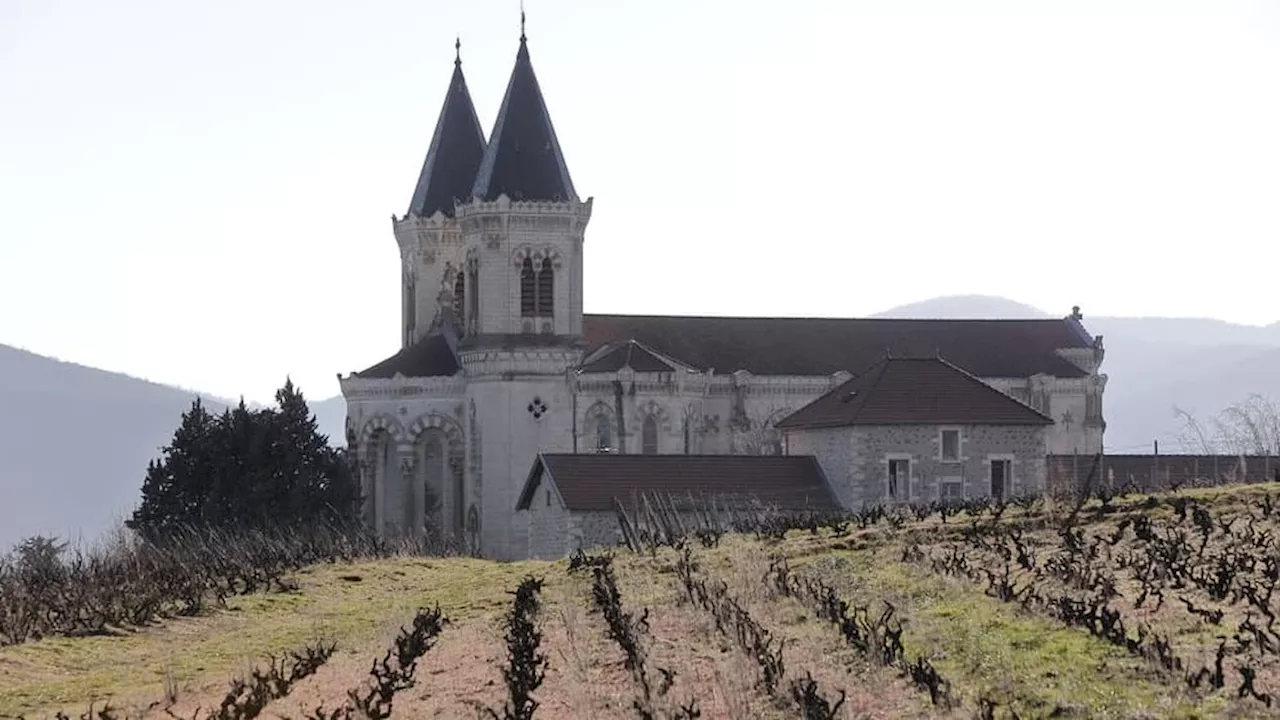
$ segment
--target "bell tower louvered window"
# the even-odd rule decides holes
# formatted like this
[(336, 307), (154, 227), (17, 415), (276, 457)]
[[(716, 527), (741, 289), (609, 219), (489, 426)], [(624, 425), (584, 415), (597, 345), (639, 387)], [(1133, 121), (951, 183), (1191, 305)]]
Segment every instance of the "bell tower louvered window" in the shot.
[(536, 274), (533, 267), (533, 261), (529, 258), (525, 258), (522, 263), (521, 268), (520, 285), (521, 315), (525, 317), (536, 317)]
[(465, 280), (466, 274), (460, 270), (456, 276), (453, 291), (453, 312), (458, 322), (463, 323), (463, 321), (466, 306), (465, 299), (466, 284)]
[(536, 281), (536, 314), (541, 317), (549, 317), (553, 316), (554, 280), (554, 272), (550, 258), (544, 258), (538, 271)]
[(521, 313), (522, 317), (552, 317), (554, 308), (554, 270), (550, 258), (544, 258), (536, 262), (530, 258), (526, 258), (521, 262), (520, 281), (520, 293)]

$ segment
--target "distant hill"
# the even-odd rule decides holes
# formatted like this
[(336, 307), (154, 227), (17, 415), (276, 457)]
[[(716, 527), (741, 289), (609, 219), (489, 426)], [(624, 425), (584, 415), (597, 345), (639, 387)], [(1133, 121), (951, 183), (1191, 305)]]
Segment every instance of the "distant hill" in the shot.
[(904, 305), (873, 315), (873, 317), (904, 319), (984, 319), (997, 318), (1020, 319), (1037, 319), (1054, 317), (1051, 314), (1032, 306), (997, 296), (975, 295), (960, 295), (934, 298)]
[[(1106, 356), (1101, 370), (1109, 376), (1104, 411), (1107, 420), (1106, 447), (1113, 452), (1148, 452), (1158, 439), (1163, 453), (1176, 451), (1178, 430), (1173, 411), (1175, 404), (1205, 420), (1255, 392), (1280, 401), (1280, 323), (1259, 327), (1202, 318), (1135, 318), (1084, 315), (1083, 324), (1094, 336), (1102, 335)], [(877, 316), (911, 318), (1030, 318), (1063, 316), (1000, 297), (973, 295), (940, 297), (894, 308)]]
[(346, 403), (343, 397), (339, 395), (318, 401), (307, 400), (309, 407), (315, 415), (320, 432), (328, 436), (331, 444), (337, 447), (345, 446)]
[[(171, 438), (183, 412), (189, 408), (198, 393), (53, 359), (0, 344), (0, 551), (29, 534), (43, 533), (92, 540), (127, 515), (137, 501), (147, 464)], [(211, 410), (222, 411), (225, 401), (204, 398)]]

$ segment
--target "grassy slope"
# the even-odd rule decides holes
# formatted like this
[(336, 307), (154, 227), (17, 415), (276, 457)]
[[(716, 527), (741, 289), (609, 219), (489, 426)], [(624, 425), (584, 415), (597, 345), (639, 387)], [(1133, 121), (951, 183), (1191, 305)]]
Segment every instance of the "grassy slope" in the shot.
[[(334, 706), (363, 675), (417, 606), (439, 603), (451, 622), (422, 664), (418, 686), (397, 696), (396, 716), (475, 717), (475, 704), (497, 706), (504, 698), (500, 670), (505, 654), (499, 620), (519, 579), (529, 572), (547, 577), (543, 626), (551, 663), (541, 697), (544, 717), (633, 717), (631, 678), (620, 668), (621, 652), (605, 637), (603, 621), (589, 610), (590, 578), (566, 574), (564, 562), (500, 564), (476, 560), (404, 558), (349, 566), (322, 566), (300, 574), (301, 592), (236, 598), (225, 611), (203, 618), (175, 621), (125, 636), (47, 640), (0, 649), (0, 715), (44, 717), (58, 710), (81, 713), (91, 699), (137, 709), (165, 700), (167, 684), (177, 688), (178, 708), (210, 707), (225, 690), (227, 681), (271, 653), (280, 654), (321, 636), (339, 642), (340, 654), (323, 669), (266, 713), (298, 716), (321, 703)], [(773, 597), (763, 581), (770, 553), (786, 553), (797, 571), (818, 572), (846, 598), (878, 608), (888, 599), (904, 621), (907, 653), (928, 656), (966, 703), (960, 717), (970, 717), (981, 694), (1015, 705), (1025, 716), (1168, 717), (1215, 715), (1224, 709), (1223, 693), (1193, 698), (1146, 663), (1085, 633), (987, 596), (978, 585), (932, 573), (923, 565), (900, 563), (901, 538), (870, 529), (841, 537), (794, 535), (776, 547), (747, 537), (728, 537), (717, 550), (699, 550), (709, 575), (725, 581), (762, 624), (789, 640), (785, 654), (789, 678), (811, 671), (827, 694), (848, 691), (847, 717), (903, 717), (935, 714), (925, 696), (889, 670), (871, 666), (844, 647), (838, 633), (792, 600)], [(650, 664), (679, 670), (675, 696), (697, 696), (706, 717), (788, 717), (753, 689), (753, 668), (697, 609), (679, 602), (681, 592), (671, 568), (675, 555), (668, 551), (655, 558), (622, 557), (617, 564), (624, 605), (631, 611), (651, 607)], [(1189, 491), (1218, 510), (1252, 505), (1260, 490)], [(943, 535), (936, 518), (915, 529), (917, 538)], [(1235, 706), (1238, 716), (1260, 715), (1247, 706)], [(157, 706), (148, 715), (167, 717)]]

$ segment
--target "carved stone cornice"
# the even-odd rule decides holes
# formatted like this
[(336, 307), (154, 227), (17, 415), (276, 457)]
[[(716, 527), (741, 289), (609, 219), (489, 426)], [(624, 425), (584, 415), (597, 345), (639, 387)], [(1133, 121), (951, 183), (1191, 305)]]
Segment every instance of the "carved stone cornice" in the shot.
[(339, 378), (340, 390), (347, 401), (374, 400), (382, 400), (394, 398), (419, 397), (454, 399), (461, 399), (465, 396), (466, 380), (462, 375), (443, 377), (411, 378), (398, 375), (391, 378), (362, 378), (351, 376)]
[(581, 359), (581, 351), (575, 348), (535, 348), (510, 350), (491, 348), (476, 348), (459, 352), (459, 358), (469, 378), (509, 377), (513, 375), (545, 376), (550, 375), (564, 376), (566, 368), (577, 366)]

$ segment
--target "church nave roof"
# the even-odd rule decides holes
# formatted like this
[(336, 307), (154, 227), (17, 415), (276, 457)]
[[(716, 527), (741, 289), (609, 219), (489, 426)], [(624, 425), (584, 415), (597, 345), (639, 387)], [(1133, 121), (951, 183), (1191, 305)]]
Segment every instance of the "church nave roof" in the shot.
[(718, 375), (743, 370), (760, 375), (819, 376), (869, 367), (887, 355), (902, 357), (943, 357), (980, 378), (1026, 378), (1041, 373), (1063, 378), (1083, 377), (1087, 373), (1056, 353), (1058, 349), (1091, 347), (1090, 343), (1066, 320), (914, 320), (865, 318), (710, 317), (688, 316), (585, 315), (583, 319), (585, 345), (592, 349), (626, 340), (635, 340), (660, 353), (702, 370), (713, 369)]

